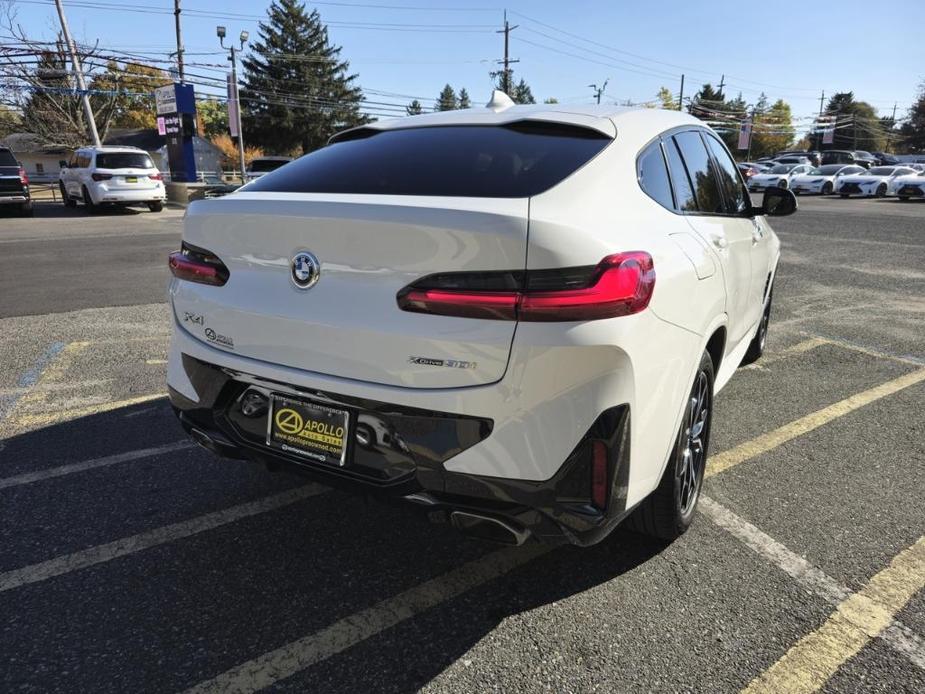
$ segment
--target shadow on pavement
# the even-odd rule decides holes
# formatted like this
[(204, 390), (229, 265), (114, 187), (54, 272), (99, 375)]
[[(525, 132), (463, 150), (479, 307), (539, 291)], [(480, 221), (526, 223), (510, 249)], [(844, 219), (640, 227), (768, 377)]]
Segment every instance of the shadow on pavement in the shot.
[[(24, 688), (106, 691), (175, 690), (185, 688), (384, 602), (423, 583), (495, 553), (522, 552), (524, 548), (503, 548), (466, 539), (446, 526), (433, 526), (411, 506), (385, 503), (330, 490), (300, 501), (228, 522), (213, 528), (0, 594), (0, 613), (16, 613), (16, 629), (0, 629), (0, 648), (8, 665), (0, 675), (5, 690)], [(613, 579), (656, 556), (665, 546), (620, 529), (593, 548), (559, 547), (385, 630), (379, 630), (279, 685), (308, 691), (415, 690), (429, 682), (512, 615), (554, 603)], [(303, 484), (300, 476), (267, 472), (253, 463), (220, 460), (199, 450), (167, 453), (153, 461), (130, 461), (0, 492), (23, 533), (58, 514), (79, 537), (73, 541), (81, 550), (206, 514), (267, 497)], [(180, 440), (180, 429), (162, 400), (74, 420), (10, 438), (0, 453), (4, 477)], [(211, 488), (201, 508), (184, 507), (179, 500)], [(183, 508), (178, 517), (168, 517), (173, 508)], [(107, 520), (121, 513), (121, 525)], [(42, 552), (37, 561), (55, 557)]]

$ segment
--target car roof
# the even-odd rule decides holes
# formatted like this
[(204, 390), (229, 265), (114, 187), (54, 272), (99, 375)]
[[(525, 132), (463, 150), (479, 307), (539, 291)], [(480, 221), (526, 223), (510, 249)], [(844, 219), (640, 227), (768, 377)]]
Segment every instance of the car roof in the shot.
[(347, 134), (371, 130), (382, 131), (422, 127), (480, 125), (507, 125), (528, 121), (571, 125), (595, 130), (609, 137), (615, 137), (618, 131), (628, 134), (648, 135), (647, 140), (655, 134), (677, 126), (692, 125), (707, 127), (704, 122), (688, 114), (678, 111), (637, 107), (622, 107), (614, 105), (556, 104), (515, 105), (503, 93), (495, 92), (489, 106), (431, 113), (378, 121), (339, 133), (332, 138), (332, 142), (350, 138)]
[(79, 148), (79, 151), (85, 151), (110, 152), (116, 153), (123, 152), (129, 152), (133, 153), (142, 152), (146, 153), (146, 150), (137, 147), (129, 146), (110, 146), (105, 145), (101, 146), (87, 146)]

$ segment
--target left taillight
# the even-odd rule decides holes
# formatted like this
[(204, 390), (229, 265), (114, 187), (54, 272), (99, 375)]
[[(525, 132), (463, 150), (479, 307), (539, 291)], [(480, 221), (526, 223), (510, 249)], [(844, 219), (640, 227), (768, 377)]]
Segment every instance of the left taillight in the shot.
[(153, 174), (150, 174), (148, 177), (149, 179), (157, 181), (161, 181), (163, 178), (161, 173), (157, 173)]
[(607, 256), (595, 266), (544, 270), (464, 273), (450, 273), (425, 277), (402, 290), (397, 297), (399, 307), (406, 311), (458, 317), (535, 322), (556, 322), (598, 320), (639, 313), (647, 307), (654, 291), (655, 271), (651, 256), (646, 252), (634, 251)]
[(222, 261), (214, 254), (206, 250), (191, 246), (184, 243), (179, 251), (175, 251), (169, 255), (169, 266), (173, 276), (179, 279), (208, 285), (223, 286), (228, 280), (230, 273)]
[(29, 185), (29, 180), (26, 171), (23, 167), (19, 167), (19, 176), (20, 180), (23, 185)]

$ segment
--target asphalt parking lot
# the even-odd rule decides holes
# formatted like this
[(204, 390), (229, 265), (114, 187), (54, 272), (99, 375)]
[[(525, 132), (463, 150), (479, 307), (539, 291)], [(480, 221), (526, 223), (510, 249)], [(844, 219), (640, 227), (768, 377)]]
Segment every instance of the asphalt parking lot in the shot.
[(0, 218), (0, 690), (7, 692), (275, 691), (322, 692), (732, 691), (923, 692), (925, 680), (925, 203), (801, 198), (799, 214), (773, 222), (784, 244), (767, 355), (758, 364), (740, 370), (716, 401), (711, 459), (700, 516), (685, 537), (666, 547), (621, 529), (595, 548), (500, 548), (468, 540), (407, 510), (351, 496), (243, 462), (220, 460), (187, 443), (164, 397), (169, 322), (165, 300), (166, 254), (178, 245), (183, 212), (85, 214), (40, 202), (34, 219)]

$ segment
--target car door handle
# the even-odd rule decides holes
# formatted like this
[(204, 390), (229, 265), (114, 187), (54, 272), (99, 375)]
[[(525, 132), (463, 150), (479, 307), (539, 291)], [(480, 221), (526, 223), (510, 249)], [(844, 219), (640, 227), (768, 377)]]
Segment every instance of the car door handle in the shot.
[(711, 238), (713, 243), (717, 248), (724, 249), (728, 247), (728, 241), (724, 236), (714, 235)]

